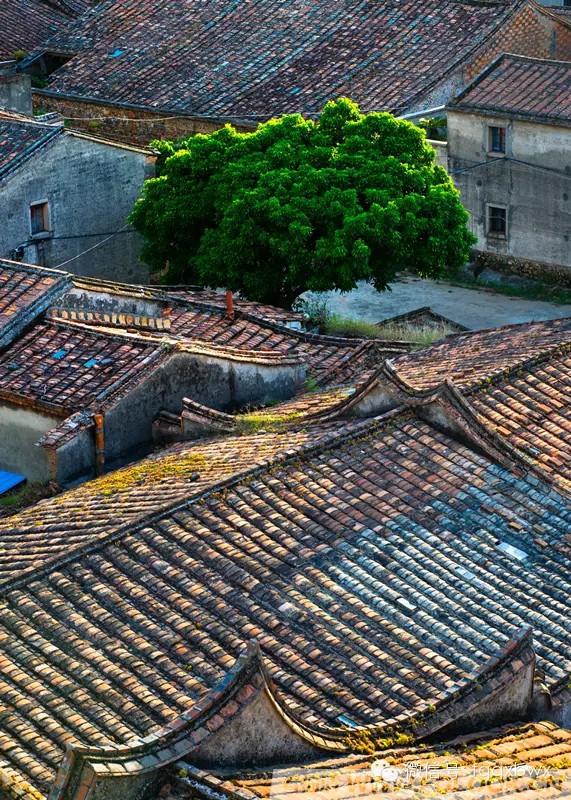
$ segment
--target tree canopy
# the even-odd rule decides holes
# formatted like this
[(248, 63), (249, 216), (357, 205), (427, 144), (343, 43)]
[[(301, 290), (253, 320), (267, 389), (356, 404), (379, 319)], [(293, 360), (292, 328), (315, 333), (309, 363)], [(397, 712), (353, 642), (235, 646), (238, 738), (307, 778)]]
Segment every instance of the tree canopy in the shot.
[(166, 280), (232, 289), (253, 300), (289, 307), (303, 291), (351, 290), (359, 280), (370, 280), (378, 290), (385, 290), (398, 269), (407, 268), (432, 279), (454, 273), (464, 263), (475, 240), (466, 227), (468, 216), (446, 171), (435, 164), (435, 152), (419, 128), (388, 113), (361, 114), (355, 104), (344, 98), (327, 104), (316, 122), (293, 114), (261, 124), (253, 133), (240, 133), (228, 125), (212, 134), (193, 136), (176, 144), (161, 142), (157, 177), (147, 181), (129, 219), (144, 238), (143, 258), (153, 270), (167, 269)]

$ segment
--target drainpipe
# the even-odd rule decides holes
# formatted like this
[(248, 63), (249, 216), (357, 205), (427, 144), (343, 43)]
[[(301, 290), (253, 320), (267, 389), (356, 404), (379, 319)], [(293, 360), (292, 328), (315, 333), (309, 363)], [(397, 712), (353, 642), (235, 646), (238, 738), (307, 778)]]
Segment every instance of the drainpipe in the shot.
[(105, 446), (104, 423), (104, 416), (101, 412), (93, 415), (93, 419), (95, 424), (95, 444), (96, 466), (96, 473), (98, 476), (103, 474), (103, 471), (105, 459)]
[(234, 319), (234, 312), (233, 295), (232, 291), (228, 290), (226, 292), (226, 317), (230, 319)]

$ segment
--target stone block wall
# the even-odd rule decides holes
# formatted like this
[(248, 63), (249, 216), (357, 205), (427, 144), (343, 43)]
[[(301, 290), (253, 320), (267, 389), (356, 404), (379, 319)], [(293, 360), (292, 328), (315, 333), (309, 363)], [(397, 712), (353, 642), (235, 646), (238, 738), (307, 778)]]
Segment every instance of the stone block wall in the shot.
[[(155, 139), (176, 140), (197, 133), (211, 133), (224, 125), (226, 121), (170, 114), (160, 111), (152, 111), (101, 102), (68, 98), (46, 90), (34, 90), (33, 95), (34, 109), (58, 113), (65, 119), (70, 121), (70, 127), (107, 138), (142, 146), (146, 146)], [(254, 125), (236, 124), (236, 128), (241, 131), (253, 130)]]
[(483, 252), (475, 251), (476, 273), (489, 269), (506, 274), (520, 276), (561, 286), (571, 286), (571, 268), (528, 259), (501, 255), (489, 252)]

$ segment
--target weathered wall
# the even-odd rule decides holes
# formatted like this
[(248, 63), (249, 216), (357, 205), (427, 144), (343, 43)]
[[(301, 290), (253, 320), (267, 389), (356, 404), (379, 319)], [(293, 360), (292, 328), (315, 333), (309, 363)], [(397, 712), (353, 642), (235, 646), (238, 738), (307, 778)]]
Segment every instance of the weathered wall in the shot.
[(35, 445), (43, 434), (61, 422), (61, 418), (49, 415), (2, 401), (0, 405), (0, 469), (24, 475), (30, 481), (47, 481), (50, 477), (47, 455), (45, 450)]
[(261, 404), (273, 400), (285, 400), (293, 396), (296, 386), (296, 377), (294, 368), (290, 366), (269, 366), (180, 353), (167, 360), (144, 381), (133, 389), (107, 412), (105, 419), (106, 460), (118, 458), (133, 449), (152, 440), (152, 424), (160, 410), (180, 414), (182, 406), (182, 399), (186, 397), (218, 410), (229, 410), (247, 403)]
[[(152, 441), (154, 420), (159, 412), (164, 411), (180, 414), (183, 398), (188, 397), (213, 408), (230, 409), (249, 403), (258, 404), (291, 398), (303, 377), (301, 366), (276, 364), (257, 364), (188, 353), (175, 353), (138, 385), (127, 392), (125, 396), (115, 402), (105, 415), (105, 458), (107, 464), (125, 457)], [(87, 429), (57, 450), (57, 474), (59, 482), (65, 483), (86, 474), (93, 474), (95, 467), (95, 456), (93, 430)]]
[[(70, 119), (73, 127), (114, 139), (144, 146), (157, 139), (174, 140), (198, 133), (210, 133), (222, 127), (226, 121), (205, 118), (177, 115), (160, 111), (153, 111), (102, 102), (63, 97), (45, 90), (35, 90), (33, 94), (34, 108), (61, 114), (66, 119)], [(234, 124), (239, 131), (251, 130), (257, 126), (246, 124)]]
[(571, 27), (555, 16), (536, 8), (529, 4), (513, 17), (510, 23), (502, 28), (478, 53), (476, 57), (465, 69), (465, 76), (467, 83), (474, 79), (487, 65), (503, 52), (539, 58), (549, 58), (567, 61), (571, 59)]
[(16, 75), (2, 75), (2, 71), (0, 68), (0, 108), (26, 115), (32, 115), (33, 109), (31, 91), (31, 80), (30, 76), (22, 74)]
[[(0, 180), (0, 255), (7, 256), (23, 244), (23, 261), (53, 268), (89, 249), (126, 225), (126, 219), (139, 195), (144, 181), (153, 172), (154, 158), (127, 147), (114, 146), (66, 132)], [(76, 274), (129, 282), (147, 282), (149, 269), (139, 262), (140, 240), (136, 233), (129, 231), (113, 236), (100, 246), (66, 264), (65, 269)], [(36, 237), (31, 237), (30, 218), (30, 203), (49, 201), (52, 232)]]
[(74, 285), (62, 298), (60, 305), (66, 309), (81, 311), (94, 311), (102, 313), (109, 313), (137, 315), (145, 317), (161, 317), (164, 307), (168, 305), (167, 301), (150, 299), (145, 297), (116, 293), (111, 294), (104, 290), (98, 291), (95, 286), (91, 286), (88, 292)]
[[(478, 249), (505, 256), (513, 256), (571, 268), (571, 128), (501, 117), (448, 110), (448, 141), (449, 167), (456, 185), (461, 190), (461, 199), (471, 216), (470, 227), (478, 239)], [(507, 206), (507, 233), (506, 237), (487, 233), (486, 204)], [(507, 126), (506, 158), (487, 154), (488, 125)], [(463, 172), (458, 171), (477, 164), (483, 165)]]
[(193, 765), (206, 768), (243, 767), (255, 765), (295, 763), (322, 755), (323, 751), (312, 745), (295, 732), (285, 721), (276, 710), (266, 691), (262, 690), (251, 704), (237, 717), (187, 756)]
[(57, 449), (54, 460), (54, 470), (51, 478), (63, 486), (79, 477), (95, 474), (95, 440), (94, 429), (90, 427), (80, 432), (73, 438)]
[(428, 139), (427, 142), (435, 149), (436, 153), (436, 164), (441, 165), (444, 169), (448, 169), (448, 157), (447, 142), (443, 141), (434, 140)]

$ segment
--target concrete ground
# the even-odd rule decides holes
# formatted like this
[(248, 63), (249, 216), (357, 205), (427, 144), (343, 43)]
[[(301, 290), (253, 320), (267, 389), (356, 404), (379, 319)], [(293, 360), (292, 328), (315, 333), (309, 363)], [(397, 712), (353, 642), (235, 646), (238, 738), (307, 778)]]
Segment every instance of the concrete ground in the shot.
[(372, 323), (428, 305), (435, 311), (472, 329), (496, 327), (503, 325), (571, 316), (571, 305), (558, 305), (547, 302), (505, 296), (488, 291), (454, 287), (445, 283), (422, 279), (412, 276), (406, 276), (391, 285), (392, 291), (379, 293), (370, 284), (362, 283), (353, 291), (345, 294), (330, 292), (312, 296), (327, 300), (329, 311), (345, 317), (359, 318)]

